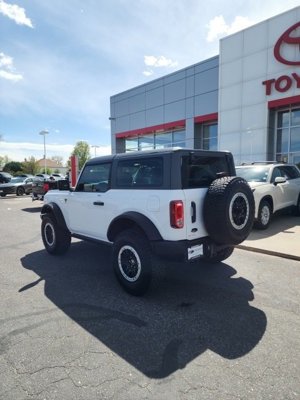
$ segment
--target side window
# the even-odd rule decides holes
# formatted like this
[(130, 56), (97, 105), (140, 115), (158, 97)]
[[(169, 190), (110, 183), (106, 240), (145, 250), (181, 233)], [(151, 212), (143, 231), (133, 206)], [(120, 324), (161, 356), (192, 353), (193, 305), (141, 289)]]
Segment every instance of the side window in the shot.
[(275, 167), (272, 173), (271, 182), (272, 183), (274, 183), (275, 179), (275, 178), (285, 176), (283, 175), (282, 175), (280, 170), (279, 167)]
[(154, 158), (144, 158), (134, 159), (119, 161), (117, 168), (117, 174), (116, 181), (117, 187), (122, 188), (139, 188), (158, 187), (162, 186), (163, 182), (163, 161), (161, 157), (156, 157)]
[(110, 175), (111, 163), (105, 163), (101, 164), (91, 165), (86, 165), (81, 175), (77, 185), (75, 191), (84, 192), (105, 192), (109, 189), (110, 185)]
[(300, 175), (298, 171), (295, 167), (291, 166), (284, 166), (280, 167), (282, 175), (283, 176), (288, 180), (293, 179), (299, 178), (300, 176)]

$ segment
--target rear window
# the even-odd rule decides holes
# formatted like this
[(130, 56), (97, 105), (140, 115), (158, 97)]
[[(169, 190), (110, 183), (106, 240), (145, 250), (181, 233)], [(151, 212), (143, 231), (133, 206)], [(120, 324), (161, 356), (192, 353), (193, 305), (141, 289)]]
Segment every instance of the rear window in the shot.
[(230, 175), (230, 171), (228, 163), (226, 157), (222, 156), (200, 156), (194, 155), (192, 156), (184, 156), (182, 162), (182, 184), (183, 188), (196, 188), (207, 187), (216, 179), (221, 177)]

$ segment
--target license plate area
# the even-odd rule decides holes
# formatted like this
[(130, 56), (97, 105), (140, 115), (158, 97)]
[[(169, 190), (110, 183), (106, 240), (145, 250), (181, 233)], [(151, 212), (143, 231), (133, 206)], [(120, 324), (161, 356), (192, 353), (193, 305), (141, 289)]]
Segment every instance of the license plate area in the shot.
[(203, 256), (203, 244), (199, 244), (188, 248), (188, 260), (194, 259), (199, 257)]

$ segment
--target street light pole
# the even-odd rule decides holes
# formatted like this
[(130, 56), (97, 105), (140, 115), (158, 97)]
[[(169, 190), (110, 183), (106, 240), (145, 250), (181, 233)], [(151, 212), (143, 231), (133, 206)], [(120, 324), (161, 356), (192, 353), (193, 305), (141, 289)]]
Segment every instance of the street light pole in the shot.
[(96, 158), (96, 148), (99, 148), (101, 146), (97, 145), (91, 145), (91, 148), (94, 148), (95, 156)]
[(49, 131), (45, 130), (44, 130), (39, 133), (39, 134), (43, 136), (44, 146), (44, 173), (46, 174), (47, 167), (46, 164), (46, 142), (45, 138), (48, 133), (49, 135)]

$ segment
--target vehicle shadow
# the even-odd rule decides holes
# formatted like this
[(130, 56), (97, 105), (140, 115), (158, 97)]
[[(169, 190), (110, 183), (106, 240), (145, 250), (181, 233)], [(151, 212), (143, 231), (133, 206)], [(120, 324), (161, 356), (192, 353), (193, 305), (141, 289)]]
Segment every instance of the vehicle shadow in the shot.
[(227, 359), (234, 359), (244, 356), (256, 346), (264, 334), (267, 322), (266, 316), (263, 311), (249, 305), (250, 301), (254, 299), (251, 282), (241, 277), (235, 278), (236, 270), (229, 265), (224, 263), (215, 266), (197, 265), (168, 264), (166, 275), (160, 278), (145, 297), (134, 297), (129, 295), (120, 288), (111, 270), (110, 249), (85, 242), (77, 242), (72, 244), (70, 251), (64, 256), (54, 257), (42, 250), (27, 255), (21, 259), (23, 267), (34, 271), (38, 277), (32, 282), (27, 282), (18, 292), (24, 292), (45, 280), (45, 294), (57, 307), (78, 324), (117, 354), (148, 377), (160, 379), (166, 377), (185, 366), (208, 349)]
[(23, 208), (22, 211), (32, 213), (40, 213), (42, 209), (42, 206), (37, 206), (33, 207)]
[(253, 229), (249, 236), (247, 237), (247, 241), (254, 241), (269, 237), (274, 236), (281, 232), (290, 233), (295, 233), (293, 228), (300, 225), (300, 217), (292, 214), (291, 212), (286, 211), (284, 212), (279, 212), (273, 215), (271, 223), (267, 229), (263, 230)]

